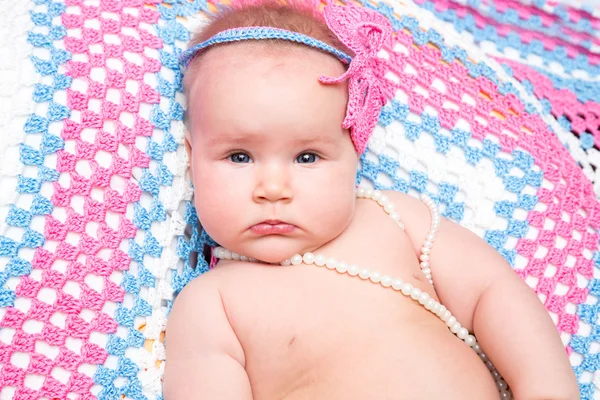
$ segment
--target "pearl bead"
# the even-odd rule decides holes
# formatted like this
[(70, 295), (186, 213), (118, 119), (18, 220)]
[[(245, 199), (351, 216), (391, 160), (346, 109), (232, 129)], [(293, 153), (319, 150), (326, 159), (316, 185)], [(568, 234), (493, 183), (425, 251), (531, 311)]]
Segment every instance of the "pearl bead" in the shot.
[(464, 340), (466, 344), (470, 347), (472, 347), (476, 344), (476, 340), (474, 336), (472, 335), (468, 335)]
[(387, 288), (391, 286), (392, 284), (393, 279), (392, 277), (388, 275), (384, 275), (381, 279), (381, 285)]
[(495, 368), (491, 362), (489, 361), (488, 360), (485, 364), (489, 371), (491, 371), (495, 369)]
[(388, 196), (382, 194), (380, 198), (376, 201), (381, 205), (379, 206), (385, 207), (390, 201)]
[(420, 256), (420, 260), (423, 261), (427, 261), (429, 260), (429, 256), (427, 254), (423, 254)]
[(314, 264), (320, 267), (321, 267), (325, 265), (326, 260), (324, 256), (320, 254), (319, 254), (315, 256)]
[(384, 207), (384, 211), (389, 214), (395, 211), (396, 208), (394, 204), (390, 202), (388, 202)]
[(348, 271), (348, 266), (346, 263), (342, 262), (341, 262), (336, 265), (336, 271), (340, 273), (344, 273)]
[(337, 260), (334, 258), (328, 258), (326, 261), (326, 267), (329, 269), (335, 269), (337, 264)]
[(478, 353), (478, 354), (482, 352), (482, 350), (479, 344), (476, 344), (472, 346), (473, 350), (477, 353)]
[(409, 295), (411, 294), (413, 286), (409, 283), (404, 283), (401, 290), (403, 294), (408, 296)]
[(458, 331), (457, 336), (462, 340), (466, 339), (469, 334), (468, 330), (465, 328), (463, 327)]
[(422, 292), (419, 297), (418, 300), (420, 304), (425, 305), (430, 299), (430, 297), (428, 293), (424, 292)]
[(394, 211), (389, 214), (392, 220), (396, 221), (394, 222), (399, 222), (400, 220), (400, 216), (398, 212)]
[(315, 259), (315, 257), (313, 253), (308, 252), (304, 254), (302, 258), (304, 263), (308, 265), (310, 265), (314, 263)]
[(436, 302), (432, 299), (430, 297), (429, 299), (424, 305), (427, 310), (432, 311), (435, 306)]
[(359, 273), (359, 277), (362, 279), (368, 279), (370, 274), (370, 271), (368, 269), (364, 268), (362, 269), (361, 269)]
[(431, 248), (432, 246), (432, 242), (428, 241), (425, 241), (423, 245), (423, 246), (427, 248)]
[(357, 190), (356, 195), (357, 197), (361, 198), (365, 196), (365, 189), (363, 187), (359, 187)]
[(296, 266), (301, 264), (303, 260), (302, 256), (298, 254), (294, 254), (296, 255), (292, 256), (291, 261), (292, 265)]
[(392, 283), (392, 288), (397, 291), (399, 291), (402, 289), (404, 281), (400, 279), (394, 279)]
[(234, 252), (232, 252), (232, 259), (236, 261), (239, 261), (240, 259), (240, 255)]
[(501, 377), (500, 373), (496, 370), (495, 370), (491, 372), (492, 376), (493, 377), (495, 381), (497, 381), (503, 378)]
[(435, 303), (431, 311), (435, 314), (438, 315), (439, 310), (441, 306), (438, 302), (435, 302)]
[(378, 190), (374, 190), (371, 197), (372, 200), (377, 201), (382, 197), (382, 192)]
[(422, 271), (423, 274), (427, 276), (428, 275), (431, 273), (431, 269), (429, 268), (423, 268)]
[(422, 293), (420, 289), (416, 288), (413, 288), (410, 294), (411, 298), (414, 300), (418, 300), (421, 294)]
[(512, 396), (510, 392), (506, 390), (505, 390), (501, 392), (500, 393), (500, 399), (503, 400), (511, 400), (512, 398)]
[(460, 323), (457, 322), (451, 326), (450, 329), (452, 333), (457, 334), (459, 334), (458, 333), (462, 327)]
[(369, 277), (370, 280), (374, 283), (379, 283), (381, 280), (381, 275), (379, 272), (375, 271), (371, 271)]
[(350, 265), (348, 268), (348, 274), (352, 276), (354, 276), (358, 275), (359, 271), (359, 270), (358, 266), (354, 265)]
[(479, 354), (479, 355), (482, 360), (483, 361), (485, 362), (489, 360), (486, 354), (482, 352), (480, 353)]
[(282, 262), (281, 263), (282, 266), (290, 266), (291, 264), (291, 260), (289, 259), (287, 259)]
[(374, 192), (372, 188), (371, 190), (370, 188), (365, 190), (365, 198), (370, 198), (368, 199), (372, 198)]
[(450, 327), (456, 323), (457, 321), (455, 317), (453, 316), (451, 316), (445, 321), (447, 326)]
[(442, 316), (446, 311), (447, 310), (445, 306), (440, 304), (440, 307), (438, 313), (439, 316)]
[(421, 250), (422, 254), (424, 254), (428, 255), (430, 252), (431, 251), (430, 248), (422, 247)]
[(248, 257), (241, 255), (240, 257), (240, 261), (245, 262), (246, 262), (248, 261)]
[(433, 242), (433, 241), (435, 238), (435, 234), (432, 232), (431, 232), (426, 236), (426, 240)]
[(506, 382), (502, 379), (501, 379), (497, 381), (496, 380), (496, 384), (498, 388), (500, 391), (505, 390), (509, 387), (508, 386)]
[(446, 322), (452, 317), (451, 313), (447, 310), (439, 317), (443, 320), (442, 321)]
[(223, 254), (223, 258), (230, 260), (231, 258), (231, 251), (226, 249), (225, 250)]
[(312, 253), (304, 253), (303, 257), (302, 255), (302, 260), (306, 265), (310, 265), (315, 262), (315, 255)]

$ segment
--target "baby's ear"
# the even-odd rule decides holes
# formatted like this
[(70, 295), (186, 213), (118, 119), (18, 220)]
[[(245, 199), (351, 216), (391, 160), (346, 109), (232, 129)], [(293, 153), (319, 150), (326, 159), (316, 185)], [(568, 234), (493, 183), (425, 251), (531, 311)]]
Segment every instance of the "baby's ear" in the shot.
[(193, 169), (192, 165), (193, 161), (192, 154), (192, 149), (191, 134), (188, 128), (186, 126), (185, 130), (184, 139), (185, 148), (189, 163), (189, 171), (191, 180), (193, 181)]

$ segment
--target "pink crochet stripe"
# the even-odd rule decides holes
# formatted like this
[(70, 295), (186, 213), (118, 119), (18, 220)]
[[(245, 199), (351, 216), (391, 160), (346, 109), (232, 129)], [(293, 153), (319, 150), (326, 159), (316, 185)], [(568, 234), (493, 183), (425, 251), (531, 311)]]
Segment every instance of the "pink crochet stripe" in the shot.
[[(54, 182), (51, 200), (56, 210), (64, 210), (65, 220), (50, 215), (45, 218), (44, 234), (47, 241), (43, 248), (38, 248), (33, 257), (31, 274), (21, 278), (16, 290), (17, 299), (28, 299), (31, 304), (26, 313), (10, 306), (0, 322), (1, 329), (14, 329), (11, 345), (0, 344), (0, 362), (3, 366), (0, 381), (0, 390), (8, 385), (17, 388), (15, 395), (17, 399), (65, 398), (69, 395), (84, 399), (96, 398), (91, 394), (92, 378), (78, 371), (83, 364), (99, 365), (105, 362), (108, 355), (105, 349), (92, 342), (91, 336), (98, 333), (108, 335), (116, 332), (118, 323), (103, 310), (107, 304), (123, 302), (124, 290), (110, 278), (113, 272), (128, 270), (132, 260), (119, 248), (122, 242), (135, 237), (137, 229), (126, 215), (127, 207), (140, 200), (141, 190), (131, 179), (132, 169), (149, 167), (149, 156), (135, 147), (136, 138), (151, 136), (154, 126), (138, 114), (141, 104), (158, 104), (160, 95), (144, 82), (144, 74), (158, 72), (162, 64), (157, 59), (144, 55), (144, 48), (156, 49), (162, 46), (160, 39), (142, 28), (142, 24), (155, 24), (159, 18), (159, 13), (140, 0), (101, 1), (98, 6), (78, 0), (65, 0), (68, 11), (60, 17), (67, 31), (64, 43), (66, 50), (76, 55), (84, 55), (87, 61), (70, 61), (66, 64), (70, 77), (84, 85), (85, 90), (69, 89), (66, 93), (67, 105), (74, 111), (70, 119), (64, 121), (61, 134), (67, 146), (57, 153), (56, 170), (67, 178), (67, 185)], [(25, 385), (25, 378), (31, 374), (45, 377), (44, 383), (38, 391)], [(17, 353), (30, 354), (29, 364), (23, 369), (11, 364), (11, 357)], [(66, 384), (52, 377), (51, 370), (62, 367), (70, 376)], [(40, 342), (56, 350), (58, 355), (51, 359), (37, 350)], [(25, 321), (35, 321), (42, 326), (38, 333), (31, 333), (24, 329)], [(144, 61), (141, 65), (130, 62), (124, 57), (125, 52), (135, 53)], [(117, 35), (122, 44), (107, 44), (102, 40), (105, 34)], [(106, 78), (97, 82), (91, 73), (94, 68), (106, 71)], [(137, 115), (131, 125), (119, 121), (124, 112)], [(66, 282), (79, 288), (80, 296), (73, 296), (65, 291)], [(125, 86), (127, 80), (138, 82), (138, 93), (131, 93)], [(122, 72), (109, 67), (109, 58), (122, 62)], [(118, 220), (117, 226), (108, 226), (107, 214), (114, 214)], [(124, 27), (135, 29), (140, 39), (122, 33)], [(73, 340), (81, 344), (80, 351), (72, 351), (66, 345)], [(86, 21), (100, 20), (100, 29), (89, 28)], [(120, 101), (113, 102), (107, 98), (108, 92), (117, 93)], [(90, 279), (100, 282), (101, 291), (87, 284)], [(91, 171), (88, 177), (80, 168), (85, 164)], [(125, 7), (137, 9), (137, 15), (124, 11)], [(77, 212), (76, 202), (83, 203), (83, 212)], [(104, 13), (116, 15), (118, 19), (106, 18)], [(123, 183), (123, 189), (115, 189), (115, 183)], [(100, 158), (111, 160), (108, 165), (100, 162)], [(56, 298), (52, 304), (46, 303), (54, 294)], [(71, 11), (75, 6), (79, 13)]]
[[(600, 225), (600, 207), (590, 182), (561, 143), (538, 116), (526, 114), (522, 103), (512, 94), (500, 95), (495, 84), (483, 76), (475, 79), (468, 76), (468, 70), (457, 60), (448, 65), (443, 63), (440, 51), (429, 46), (417, 47), (413, 45), (412, 37), (402, 30), (396, 34), (396, 41), (407, 51), (388, 52), (392, 55), (387, 65), (380, 65), (381, 72), (389, 70), (399, 77), (398, 87), (408, 94), (409, 109), (419, 116), (427, 105), (438, 111), (441, 127), (451, 130), (461, 118), (469, 123), (473, 138), (480, 140), (493, 136), (497, 138), (503, 151), (509, 153), (518, 148), (528, 151), (544, 174), (551, 187), (541, 186), (537, 193), (538, 199), (548, 207), (543, 211), (530, 211), (527, 218), (531, 226), (540, 231), (535, 239), (519, 239), (515, 249), (529, 261), (525, 268), (515, 270), (521, 278), (534, 277), (538, 279), (535, 290), (538, 294), (544, 295), (546, 308), (558, 316), (557, 326), (560, 331), (572, 334), (578, 330), (578, 316), (567, 312), (566, 303), (581, 304), (586, 300), (589, 290), (577, 282), (577, 273), (590, 280), (593, 274), (593, 262), (582, 254), (587, 249), (592, 255), (598, 248), (598, 236), (596, 232)], [(559, 283), (568, 286), (567, 294), (556, 294), (555, 289)], [(439, 91), (432, 83), (436, 78), (444, 83), (445, 91)], [(543, 274), (552, 265), (557, 271), (548, 278)], [(536, 251), (542, 248), (549, 249), (544, 256), (536, 257)], [(415, 91), (417, 86), (428, 89), (428, 96)], [(410, 65), (417, 71), (413, 75), (405, 72), (406, 65)], [(565, 247), (560, 246), (557, 241), (559, 236), (568, 241)], [(474, 100), (474, 106), (463, 100), (465, 94)], [(555, 228), (547, 229), (543, 226), (549, 219)], [(582, 235), (578, 241), (571, 236), (575, 230)], [(568, 222), (562, 218), (564, 212), (568, 217)], [(571, 256), (575, 262), (569, 267)]]
[(535, 83), (533, 87), (534, 94), (540, 99), (544, 98), (550, 101), (552, 107), (551, 112), (555, 117), (566, 116), (571, 120), (571, 131), (579, 135), (586, 133), (591, 133), (594, 137), (594, 145), (600, 148), (600, 103), (592, 101), (588, 101), (583, 103), (578, 100), (576, 94), (568, 90), (559, 90), (555, 89), (551, 79), (531, 68), (519, 63), (506, 60), (501, 61), (510, 66), (516, 78), (521, 81), (528, 80)]

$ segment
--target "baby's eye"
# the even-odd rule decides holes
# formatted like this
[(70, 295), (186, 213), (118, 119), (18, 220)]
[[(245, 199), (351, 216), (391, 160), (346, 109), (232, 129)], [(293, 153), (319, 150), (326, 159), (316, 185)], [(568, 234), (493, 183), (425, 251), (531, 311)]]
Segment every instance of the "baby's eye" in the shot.
[(229, 156), (229, 160), (233, 162), (234, 163), (249, 163), (252, 161), (249, 155), (245, 153), (237, 152), (239, 153), (234, 153)]
[(316, 162), (319, 158), (319, 156), (313, 153), (302, 153), (296, 158), (296, 162), (299, 163), (312, 163)]

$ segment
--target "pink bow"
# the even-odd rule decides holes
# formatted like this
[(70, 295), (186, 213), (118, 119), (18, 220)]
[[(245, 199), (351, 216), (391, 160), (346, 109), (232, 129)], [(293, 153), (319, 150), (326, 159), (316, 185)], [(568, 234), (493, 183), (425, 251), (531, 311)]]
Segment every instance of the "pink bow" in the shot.
[(361, 155), (365, 150), (370, 136), (377, 123), (380, 112), (387, 100), (386, 93), (390, 93), (389, 84), (383, 77), (383, 72), (377, 73), (378, 61), (377, 54), (391, 38), (392, 28), (388, 20), (379, 13), (361, 7), (328, 5), (324, 11), (326, 23), (331, 30), (355, 55), (347, 71), (342, 75), (336, 78), (321, 76), (319, 81), (325, 84), (336, 84), (348, 79), (349, 97), (346, 115), (343, 124), (343, 128), (351, 130), (351, 137), (357, 152)]

